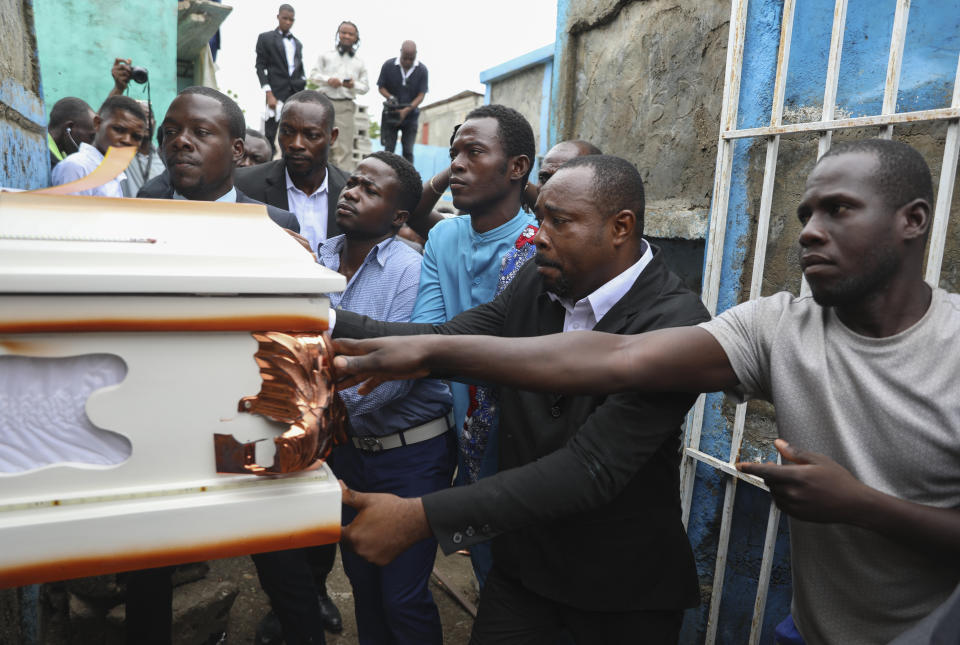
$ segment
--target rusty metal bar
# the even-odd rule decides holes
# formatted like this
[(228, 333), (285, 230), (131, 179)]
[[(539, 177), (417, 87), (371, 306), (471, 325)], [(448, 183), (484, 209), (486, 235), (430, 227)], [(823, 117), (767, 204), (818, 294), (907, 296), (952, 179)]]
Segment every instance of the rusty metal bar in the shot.
[[(823, 109), (821, 121), (828, 122), (833, 120), (836, 106), (836, 97), (839, 78), (840, 64), (843, 46), (847, 8), (847, 0), (836, 0), (834, 12), (834, 16), (823, 103)], [(821, 133), (818, 144), (818, 159), (824, 155), (829, 149), (832, 141), (832, 133), (827, 129)]]
[[(883, 115), (895, 113), (901, 74), (902, 60), (911, 0), (897, 0), (889, 54), (882, 110)], [(893, 133), (893, 124), (887, 126), (880, 135), (881, 138), (890, 139)]]
[[(751, 630), (747, 645), (758, 645), (760, 640), (767, 597), (772, 569), (779, 524), (780, 512), (775, 503), (771, 499), (760, 570), (758, 577), (758, 588), (754, 608), (754, 613), (751, 623)], [(780, 463), (779, 455), (776, 463)]]
[[(925, 279), (931, 286), (938, 287), (941, 270), (952, 201), (960, 151), (960, 119), (956, 118), (948, 125), (934, 213), (931, 229)], [(956, 110), (960, 116), (960, 57), (958, 57), (958, 64), (954, 82), (951, 104), (952, 109)]]
[[(735, 142), (723, 139), (723, 133), (735, 128), (739, 104), (740, 82), (742, 71), (748, 0), (734, 0), (731, 4), (731, 13), (725, 72), (725, 79), (715, 177), (712, 195), (711, 214), (702, 299), (711, 314), (715, 314), (718, 297), (732, 168), (732, 164)], [(682, 518), (685, 526), (688, 521), (696, 468), (692, 460), (686, 454), (681, 461), (681, 494)], [(705, 397), (700, 395), (692, 413), (691, 432), (686, 441), (686, 445), (698, 450), (702, 428)]]
[(960, 118), (960, 106), (950, 106), (952, 107), (893, 114), (855, 117), (825, 121), (810, 122), (736, 130), (723, 133), (723, 137), (727, 139), (736, 139), (778, 135), (786, 135), (799, 133), (837, 130), (855, 128), (926, 121), (951, 120)]

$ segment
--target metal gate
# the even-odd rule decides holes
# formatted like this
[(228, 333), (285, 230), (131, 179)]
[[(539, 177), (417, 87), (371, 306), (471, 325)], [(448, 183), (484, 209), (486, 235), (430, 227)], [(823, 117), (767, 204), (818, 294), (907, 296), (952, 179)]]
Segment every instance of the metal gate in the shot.
[[(822, 111), (819, 120), (784, 124), (784, 106), (793, 35), (797, 0), (753, 1), (780, 14), (779, 41), (776, 48), (769, 126), (738, 128), (745, 41), (749, 33), (747, 0), (732, 0), (720, 129), (702, 293), (702, 299), (712, 314), (716, 314), (721, 293), (721, 273), (732, 260), (724, 254), (735, 147), (738, 140), (764, 141), (766, 147), (753, 249), (752, 273), (747, 298), (759, 298), (763, 281), (781, 136), (818, 134), (818, 158), (829, 150), (833, 131), (878, 125), (881, 137), (891, 138), (895, 125), (947, 120), (948, 124), (931, 231), (925, 278), (935, 287), (940, 280), (960, 147), (960, 59), (955, 70), (949, 107), (897, 112), (903, 56), (911, 8), (911, 0), (890, 0), (889, 7), (871, 1), (869, 11), (892, 11), (892, 33), (886, 61), (876, 60), (876, 65), (887, 65), (880, 113), (837, 118), (837, 95), (848, 14), (848, 0), (835, 0), (829, 50), (824, 82)], [(737, 405), (732, 427), (729, 456), (723, 460), (700, 449), (705, 420), (706, 396), (701, 395), (688, 418), (681, 470), (681, 494), (684, 524), (689, 522), (698, 463), (706, 465), (725, 478), (713, 579), (704, 641), (709, 645), (716, 641), (728, 559), (737, 487), (742, 484), (767, 490), (761, 479), (738, 472), (734, 467), (743, 446), (746, 404)], [(780, 514), (774, 505), (770, 504), (749, 637), (750, 645), (760, 641)], [(913, 12), (938, 10), (932, 1), (924, 7), (916, 0)], [(957, 31), (957, 17), (948, 10), (946, 14)], [(809, 290), (801, 278), (801, 294)], [(798, 0), (801, 6), (814, 0)]]

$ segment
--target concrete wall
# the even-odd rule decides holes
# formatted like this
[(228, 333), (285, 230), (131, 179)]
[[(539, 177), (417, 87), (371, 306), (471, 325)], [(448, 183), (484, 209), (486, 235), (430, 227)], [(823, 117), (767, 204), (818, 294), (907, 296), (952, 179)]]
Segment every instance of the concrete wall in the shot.
[(532, 126), (536, 141), (538, 151), (541, 151), (540, 130), (542, 90), (545, 65), (540, 64), (520, 71), (515, 74), (497, 80), (489, 84), (489, 104), (502, 104), (515, 109), (525, 116)]
[(46, 120), (43, 107), (43, 96), (37, 56), (37, 45), (34, 28), (34, 10), (31, 0), (0, 0), (0, 63), (0, 186), (25, 189), (47, 186), (49, 178), (49, 160), (46, 143)]
[[(432, 146), (449, 147), (449, 140), (454, 127), (464, 121), (467, 113), (483, 103), (483, 96), (478, 94), (473, 94), (451, 101), (427, 106), (421, 109), (419, 119), (419, 131), (417, 137), (417, 143)], [(423, 130), (427, 124), (427, 141), (423, 142)]]
[[(177, 21), (177, 2), (155, 0), (35, 0), (36, 25), (40, 63), (48, 108), (62, 97), (75, 96), (84, 99), (96, 110), (113, 87), (110, 71), (115, 57), (130, 58), (134, 65), (146, 67), (150, 71), (151, 90), (154, 112), (162, 117), (176, 93)], [(130, 82), (129, 95), (136, 99), (147, 99), (145, 86)]]

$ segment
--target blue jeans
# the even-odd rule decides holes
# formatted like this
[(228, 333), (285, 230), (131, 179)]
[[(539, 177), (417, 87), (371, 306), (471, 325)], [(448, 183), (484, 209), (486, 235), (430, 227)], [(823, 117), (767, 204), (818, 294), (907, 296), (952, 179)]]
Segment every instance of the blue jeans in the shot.
[[(388, 565), (381, 567), (371, 564), (348, 550), (341, 549), (342, 562), (353, 589), (360, 645), (402, 644), (421, 645), (442, 645), (442, 629), (438, 611), (429, 588), (429, 579), (436, 558), (437, 542), (431, 537), (415, 544)], [(351, 488), (360, 492), (390, 493), (404, 497), (418, 497), (449, 486), (454, 470), (456, 443), (453, 431), (420, 443), (374, 453), (360, 451), (351, 442), (335, 448), (327, 461), (335, 473)], [(344, 505), (342, 520), (347, 525), (357, 515), (355, 510)]]

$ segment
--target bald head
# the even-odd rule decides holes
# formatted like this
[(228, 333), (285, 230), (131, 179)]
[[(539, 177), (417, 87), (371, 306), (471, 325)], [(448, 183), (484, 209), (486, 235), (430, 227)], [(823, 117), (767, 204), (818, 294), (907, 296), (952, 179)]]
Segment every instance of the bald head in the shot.
[(602, 154), (599, 148), (591, 143), (584, 140), (567, 140), (559, 143), (549, 150), (542, 161), (538, 177), (538, 182), (541, 187), (561, 166), (572, 159), (583, 156)]
[(407, 40), (401, 44), (400, 61), (401, 66), (404, 70), (408, 70), (412, 66), (416, 59), (417, 55), (417, 48), (415, 42)]

